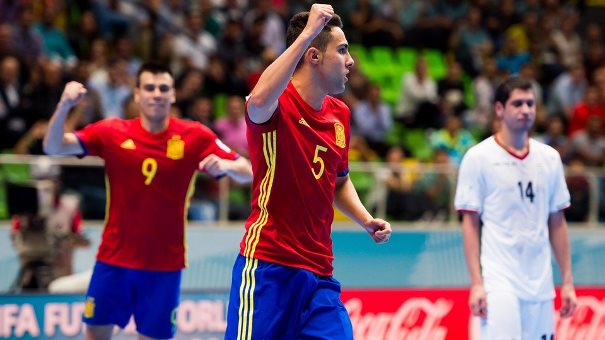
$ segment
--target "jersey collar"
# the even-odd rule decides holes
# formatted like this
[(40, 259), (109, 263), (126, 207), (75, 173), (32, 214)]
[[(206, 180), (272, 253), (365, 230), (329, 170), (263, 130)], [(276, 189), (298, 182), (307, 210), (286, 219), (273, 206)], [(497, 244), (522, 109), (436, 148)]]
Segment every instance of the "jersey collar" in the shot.
[(520, 155), (513, 152), (512, 148), (509, 147), (502, 143), (499, 137), (499, 134), (495, 133), (497, 134), (494, 134), (494, 139), (499, 146), (500, 146), (512, 156), (521, 160), (525, 159), (529, 154), (530, 150), (529, 138), (527, 141), (526, 150), (523, 154)]

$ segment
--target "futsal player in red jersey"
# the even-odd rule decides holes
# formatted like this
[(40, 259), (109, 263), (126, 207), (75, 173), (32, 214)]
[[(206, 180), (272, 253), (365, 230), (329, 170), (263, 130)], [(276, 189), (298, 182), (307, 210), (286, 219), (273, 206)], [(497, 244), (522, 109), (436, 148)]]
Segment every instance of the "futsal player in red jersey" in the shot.
[(104, 159), (108, 194), (108, 210), (105, 226), (85, 304), (84, 320), (87, 324), (86, 339), (110, 339), (115, 324), (124, 328), (133, 314), (140, 339), (164, 339), (173, 337), (176, 329), (175, 321), (179, 297), (181, 270), (186, 266), (184, 234), (187, 207), (192, 194), (197, 171), (204, 171), (218, 178), (226, 175), (242, 183), (250, 181), (252, 176), (249, 161), (235, 153), (222, 143), (211, 130), (199, 123), (168, 117), (171, 104), (175, 101), (174, 80), (170, 70), (162, 64), (146, 63), (138, 70), (135, 100), (139, 107), (141, 117), (130, 120), (113, 118), (100, 121), (74, 133), (64, 132), (64, 124), (68, 111), (80, 102), (87, 92), (84, 86), (76, 81), (67, 84), (51, 120), (48, 132), (44, 140), (45, 153), (68, 155), (97, 155)]
[(264, 72), (247, 100), (246, 110), (247, 135), (253, 171), (252, 212), (246, 223), (246, 232), (240, 244), (240, 253), (234, 265), (225, 339), (352, 339), (352, 326), (347, 312), (340, 300), (340, 283), (333, 278), (331, 227), (333, 220), (333, 204), (368, 232), (377, 244), (388, 241), (391, 231), (390, 223), (373, 217), (363, 206), (348, 175), (348, 151), (350, 136), (350, 110), (343, 102), (329, 95), (344, 92), (348, 71), (355, 64), (348, 51), (348, 44), (342, 29), (342, 23), (330, 5), (314, 4), (309, 12), (298, 13), (290, 21), (287, 36), (288, 48)]

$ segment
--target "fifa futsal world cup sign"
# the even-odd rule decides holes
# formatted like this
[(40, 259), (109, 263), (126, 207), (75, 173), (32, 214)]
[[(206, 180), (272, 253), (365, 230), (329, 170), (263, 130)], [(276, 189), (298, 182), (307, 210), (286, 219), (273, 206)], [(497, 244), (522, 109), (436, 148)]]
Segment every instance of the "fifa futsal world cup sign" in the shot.
[[(478, 318), (471, 318), (467, 304), (468, 288), (445, 288), (441, 289), (393, 289), (343, 290), (342, 299), (349, 313), (353, 324), (355, 340), (441, 340), (478, 339)], [(84, 324), (80, 320), (85, 306), (81, 295), (13, 295), (0, 297), (0, 339), (84, 339)], [(226, 325), (226, 313), (229, 293), (191, 293), (183, 293), (175, 322), (177, 329), (175, 339), (200, 340), (214, 340), (223, 338)], [(573, 317), (568, 319), (556, 319), (556, 336), (558, 340), (584, 340), (605, 339), (605, 288), (577, 288), (579, 306)], [(136, 339), (136, 327), (132, 321), (124, 330), (116, 330), (115, 340)]]

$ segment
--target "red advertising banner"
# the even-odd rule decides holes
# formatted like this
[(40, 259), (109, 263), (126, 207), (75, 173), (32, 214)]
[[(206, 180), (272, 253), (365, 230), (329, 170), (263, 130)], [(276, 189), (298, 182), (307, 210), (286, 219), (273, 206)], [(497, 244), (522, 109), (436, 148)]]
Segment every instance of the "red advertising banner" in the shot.
[[(452, 340), (468, 339), (478, 340), (478, 318), (471, 317), (467, 302), (469, 289), (453, 288), (451, 289), (424, 289), (420, 290), (398, 289), (346, 290), (342, 292), (342, 299), (350, 315), (356, 340), (439, 340), (443, 339)], [(578, 296), (578, 308), (572, 318), (562, 319), (558, 317), (559, 300), (555, 300), (555, 311), (556, 338), (560, 340), (605, 339), (605, 287), (586, 288), (575, 288)]]

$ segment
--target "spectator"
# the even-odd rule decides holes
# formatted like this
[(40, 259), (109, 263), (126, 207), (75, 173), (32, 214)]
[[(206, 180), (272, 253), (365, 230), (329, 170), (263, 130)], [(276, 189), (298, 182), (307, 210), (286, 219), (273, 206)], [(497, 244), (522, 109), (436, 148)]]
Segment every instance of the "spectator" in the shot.
[(395, 146), (387, 151), (385, 167), (378, 173), (379, 179), (385, 183), (386, 189), (386, 212), (389, 217), (395, 220), (400, 220), (411, 221), (420, 218), (428, 203), (422, 194), (413, 191), (413, 187), (419, 172), (419, 162), (413, 159), (407, 158), (404, 151), (401, 147)]
[(64, 33), (55, 26), (55, 20), (58, 8), (55, 6), (45, 6), (43, 9), (43, 16), (42, 21), (34, 25), (34, 27), (41, 36), (43, 43), (43, 52), (46, 57), (53, 61), (59, 62), (61, 66), (67, 69), (73, 68), (76, 64), (78, 60)]
[(30, 82), (25, 86), (22, 106), (24, 113), (24, 118), (26, 123), (24, 132), (33, 126), (34, 123), (40, 120), (48, 120), (54, 110), (54, 105), (59, 99), (61, 95), (61, 90), (64, 83), (64, 74), (60, 63), (56, 61), (47, 61), (38, 65), (37, 69), (31, 71)]
[(583, 53), (583, 61), (587, 75), (592, 75), (596, 69), (598, 69), (605, 61), (605, 48), (603, 47), (605, 44), (605, 38), (601, 26), (595, 22), (589, 22), (586, 26), (584, 35), (581, 37)]
[(213, 55), (210, 59), (207, 71), (204, 74), (204, 85), (203, 94), (210, 97), (214, 97), (217, 95), (221, 94), (245, 96), (249, 94), (246, 83), (245, 76), (241, 76), (241, 64), (236, 65), (227, 71), (225, 63), (217, 57)]
[(33, 67), (38, 60), (42, 56), (43, 48), (43, 42), (42, 37), (33, 26), (33, 15), (31, 6), (27, 5), (22, 5), (19, 10), (18, 20), (12, 27), (12, 45), (15, 51), (26, 63), (29, 67)]
[[(255, 18), (251, 25), (245, 26), (244, 43), (247, 59), (248, 59), (247, 63), (250, 64), (249, 68), (256, 71), (262, 72), (267, 65), (264, 65), (265, 60), (265, 56), (273, 56), (271, 63), (279, 54), (272, 49), (268, 48), (262, 39), (263, 30), (265, 23), (266, 17), (261, 16), (256, 18)], [(263, 66), (262, 70), (258, 69)]]
[[(109, 58), (109, 52), (108, 48), (107, 41), (101, 38), (97, 38), (89, 42), (90, 46), (89, 54), (84, 62), (87, 66), (89, 75), (99, 72), (104, 75), (105, 70), (108, 66)], [(77, 67), (83, 62), (80, 60)]]
[(454, 165), (451, 160), (448, 150), (442, 149), (437, 149), (434, 153), (430, 167), (427, 171), (423, 172), (423, 176), (417, 180), (414, 186), (414, 191), (424, 196), (425, 204), (422, 210), (422, 219), (430, 221), (445, 221), (449, 215), (450, 201), (452, 194), (452, 185), (447, 175), (454, 170)]
[[(244, 17), (244, 28), (248, 30), (252, 29), (252, 25), (261, 24), (260, 41), (264, 47), (268, 48), (277, 55), (280, 55), (285, 49), (285, 36), (286, 30), (282, 19), (277, 12), (273, 9), (271, 0), (255, 0), (256, 6), (251, 6)], [(256, 19), (262, 19), (259, 21)]]
[(203, 19), (202, 14), (198, 11), (192, 11), (187, 14), (185, 31), (179, 33), (175, 35), (173, 43), (174, 57), (176, 58), (175, 62), (179, 65), (176, 72), (190, 68), (195, 68), (201, 70), (206, 70), (208, 66), (210, 57), (216, 52), (217, 46), (216, 39), (209, 33), (203, 29)]
[(605, 137), (603, 134), (603, 120), (598, 116), (590, 116), (587, 121), (586, 128), (578, 131), (571, 137), (570, 143), (570, 147), (568, 151), (567, 159), (580, 158), (587, 166), (602, 167), (605, 159)]
[(386, 140), (386, 136), (393, 126), (391, 109), (388, 104), (381, 99), (380, 85), (376, 84), (370, 84), (367, 96), (367, 98), (359, 102), (353, 107), (352, 112), (353, 123), (357, 132), (366, 139), (369, 146), (381, 156), (385, 156), (389, 146)]
[(233, 69), (236, 63), (244, 63), (246, 54), (245, 47), (245, 36), (241, 22), (236, 20), (230, 20), (226, 22), (224, 32), (218, 43), (217, 56), (226, 64), (229, 69)]
[(559, 26), (552, 32), (552, 39), (557, 50), (562, 64), (565, 67), (570, 68), (581, 62), (582, 50), (580, 35), (576, 31), (576, 27), (578, 23), (578, 14), (574, 11), (570, 12), (567, 12)]
[(16, 54), (16, 50), (13, 45), (14, 45), (13, 40), (13, 31), (11, 25), (7, 23), (0, 23), (0, 56), (4, 57), (5, 56), (11, 54)]
[(349, 107), (354, 107), (365, 97), (368, 92), (370, 81), (366, 74), (363, 73), (361, 63), (355, 54), (351, 54), (355, 61), (355, 67), (352, 68), (347, 76), (348, 80), (347, 86), (343, 95), (343, 99)]
[(361, 43), (366, 46), (387, 46), (395, 48), (400, 45), (403, 39), (404, 33), (395, 16), (397, 14), (392, 11), (382, 10), (371, 1), (369, 0), (357, 0), (354, 8), (350, 13), (349, 19), (356, 30), (360, 32), (361, 38)]
[(450, 162), (456, 166), (458, 166), (463, 156), (469, 148), (477, 143), (471, 133), (467, 130), (462, 128), (461, 118), (451, 115), (447, 119), (444, 128), (431, 132), (429, 136), (429, 142), (433, 152), (443, 151), (448, 155)]
[(373, 162), (381, 160), (379, 156), (374, 150), (369, 147), (366, 140), (361, 136), (352, 133), (351, 137), (348, 157), (350, 162)]
[(217, 119), (214, 126), (217, 134), (225, 144), (241, 155), (247, 158), (249, 156), (248, 147), (246, 136), (246, 126), (244, 114), (244, 98), (237, 96), (229, 96), (226, 102), (226, 116), (221, 118)]
[(523, 65), (531, 61), (531, 55), (527, 52), (523, 52), (519, 50), (518, 42), (510, 37), (504, 37), (504, 43), (497, 57), (497, 65), (498, 69), (505, 72), (510, 75), (517, 74)]
[(466, 22), (458, 27), (460, 28), (455, 32), (451, 38), (450, 45), (454, 47), (456, 58), (461, 64), (465, 72), (472, 76), (476, 76), (484, 66), (483, 63), (485, 56), (491, 55), (493, 49), (493, 45), (486, 29), (481, 23), (482, 17), (481, 10), (477, 7), (470, 7)]
[(194, 117), (189, 114), (191, 107), (198, 96), (201, 94), (204, 87), (204, 76), (203, 72), (197, 69), (189, 69), (182, 73), (181, 77), (176, 80), (176, 86), (175, 90), (176, 100), (175, 104), (188, 118), (193, 119)]
[(238, 0), (226, 0), (222, 2), (222, 6), (219, 7), (218, 10), (217, 18), (222, 25), (224, 25), (230, 21), (235, 21), (242, 22), (246, 9)]
[(193, 120), (200, 122), (212, 130), (215, 131), (214, 123), (215, 119), (213, 108), (213, 104), (211, 99), (207, 97), (196, 97), (194, 100), (188, 113), (188, 117), (189, 117)]
[(456, 62), (451, 62), (448, 66), (446, 76), (438, 81), (437, 86), (437, 92), (440, 98), (440, 102), (441, 110), (444, 114), (449, 115), (463, 116), (468, 108), (465, 102), (466, 95), (465, 92), (465, 85), (462, 79), (462, 70), (460, 64)]
[(102, 112), (105, 118), (115, 117), (124, 118), (125, 114), (123, 110), (123, 105), (126, 99), (133, 94), (129, 84), (130, 82), (128, 78), (127, 66), (126, 61), (114, 59), (109, 62), (106, 68), (93, 73), (88, 82), (89, 88), (97, 93), (99, 97)]
[(0, 150), (9, 149), (13, 147), (21, 135), (26, 131), (27, 123), (21, 108), (23, 93), (23, 87), (19, 79), (19, 75), (21, 67), (19, 60), (13, 56), (8, 55), (0, 59)]
[(565, 132), (565, 122), (564, 118), (560, 115), (552, 115), (547, 118), (546, 130), (543, 134), (536, 136), (536, 140), (541, 142), (552, 147), (557, 150), (562, 158), (567, 154), (569, 146), (569, 140)]
[(414, 72), (403, 75), (402, 82), (402, 87), (398, 101), (396, 113), (397, 118), (411, 125), (419, 127), (437, 127), (441, 126), (441, 113), (437, 105), (438, 96), (436, 83), (428, 74), (426, 59), (420, 55), (416, 60), (416, 64)]
[(604, 103), (599, 100), (599, 96), (598, 89), (593, 86), (589, 86), (587, 89), (583, 100), (574, 107), (569, 126), (568, 135), (571, 136), (577, 132), (586, 128), (587, 122), (590, 116), (597, 116), (602, 119), (605, 127), (605, 108)]
[(92, 2), (92, 9), (97, 20), (99, 32), (107, 39), (110, 39), (115, 36), (129, 32), (130, 28), (130, 18), (123, 12), (129, 12), (120, 6), (128, 6), (128, 3), (123, 1), (111, 0), (97, 0)]
[(493, 96), (494, 91), (500, 80), (500, 78), (497, 73), (496, 62), (494, 58), (489, 58), (484, 61), (483, 68), (478, 76), (473, 79), (473, 83), (472, 85), (475, 99), (474, 106), (465, 117), (465, 124), (471, 129), (485, 130), (490, 119), (493, 114), (492, 110)]
[(506, 37), (515, 41), (519, 51), (522, 52), (530, 52), (530, 45), (537, 40), (540, 39), (541, 33), (538, 31), (539, 27), (538, 23), (539, 21), (539, 13), (534, 10), (528, 10), (523, 14), (522, 19), (519, 23), (514, 24), (508, 28), (505, 32)]
[(549, 114), (563, 114), (567, 120), (571, 118), (574, 107), (583, 99), (588, 85), (584, 68), (580, 63), (576, 65), (572, 65), (568, 70), (557, 77), (550, 89), (547, 104)]
[(78, 59), (92, 59), (93, 42), (100, 38), (105, 44), (108, 41), (103, 39), (98, 29), (97, 21), (92, 11), (88, 10), (81, 14), (79, 29), (71, 30), (68, 34), (69, 42), (75, 53)]
[(142, 60), (134, 54), (134, 41), (128, 36), (121, 36), (116, 39), (114, 48), (115, 58), (119, 60), (123, 60), (127, 65), (127, 73), (130, 79), (134, 79), (138, 70), (142, 64)]
[(588, 217), (590, 200), (590, 184), (588, 178), (589, 175), (588, 170), (582, 160), (577, 158), (574, 158), (569, 161), (565, 178), (570, 194), (571, 206), (564, 211), (568, 221), (573, 222), (586, 222)]

